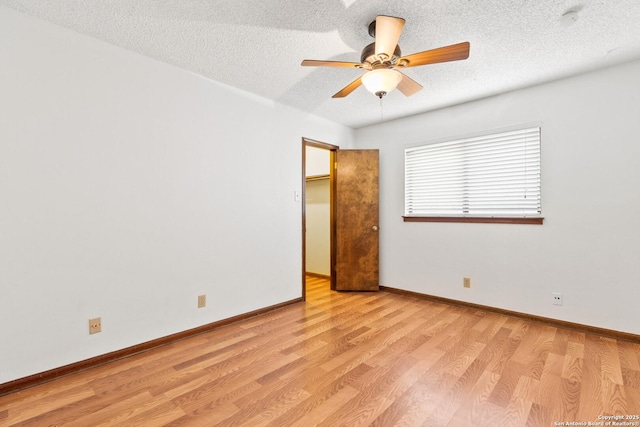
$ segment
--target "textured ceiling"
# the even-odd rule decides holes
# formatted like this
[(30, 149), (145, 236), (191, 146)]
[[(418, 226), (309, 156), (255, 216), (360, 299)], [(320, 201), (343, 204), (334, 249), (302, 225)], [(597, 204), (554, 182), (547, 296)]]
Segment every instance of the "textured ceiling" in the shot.
[[(420, 0), (400, 1), (378, 0), (164, 0), (0, 0), (0, 4), (121, 47), (202, 75), (209, 78), (355, 128), (378, 122), (414, 114), (552, 80), (605, 66), (640, 58), (640, 0)], [(359, 62), (361, 48), (373, 41), (367, 33), (367, 25), (380, 14), (402, 17), (407, 20), (399, 43), (404, 55), (464, 41), (472, 43), (469, 60), (406, 69), (406, 73), (424, 86), (422, 91), (408, 98), (396, 90), (385, 97), (381, 109), (380, 100), (361, 87), (345, 99), (331, 99), (332, 95), (363, 72), (357, 69), (300, 67), (302, 59), (327, 59)], [(570, 25), (561, 17), (567, 10), (578, 10), (578, 19)]]

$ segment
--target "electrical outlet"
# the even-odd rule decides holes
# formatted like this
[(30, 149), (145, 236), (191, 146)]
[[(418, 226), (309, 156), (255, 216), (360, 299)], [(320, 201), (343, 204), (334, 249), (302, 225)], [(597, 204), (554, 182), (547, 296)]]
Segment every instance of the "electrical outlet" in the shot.
[(199, 295), (198, 298), (198, 308), (202, 308), (206, 306), (206, 295)]
[(563, 305), (563, 303), (562, 294), (560, 293), (555, 292), (553, 293), (552, 294), (553, 300), (553, 304), (555, 305), (559, 305), (559, 306)]
[(99, 317), (97, 318), (89, 319), (89, 334), (93, 334), (101, 332), (101, 318)]
[(463, 286), (466, 288), (470, 288), (471, 286), (471, 278), (465, 277), (463, 280)]

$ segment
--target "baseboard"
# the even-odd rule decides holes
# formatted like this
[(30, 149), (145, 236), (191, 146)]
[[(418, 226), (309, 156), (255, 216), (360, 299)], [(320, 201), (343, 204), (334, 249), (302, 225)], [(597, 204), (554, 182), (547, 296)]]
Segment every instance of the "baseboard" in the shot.
[(331, 280), (331, 276), (317, 273), (310, 272), (306, 272), (305, 274), (306, 276), (320, 279), (327, 280)]
[(302, 297), (225, 319), (143, 343), (81, 361), (15, 380), (0, 384), (0, 396), (12, 393), (82, 371), (101, 365), (119, 360), (184, 339), (208, 332), (217, 328), (267, 313), (303, 301)]
[(458, 306), (485, 311), (507, 316), (519, 318), (560, 328), (574, 330), (580, 332), (599, 335), (610, 338), (627, 341), (640, 344), (640, 335), (623, 332), (580, 324), (556, 319), (539, 316), (513, 311), (487, 306), (461, 301), (410, 291), (384, 286), (380, 286), (380, 290), (388, 292), (445, 304)]

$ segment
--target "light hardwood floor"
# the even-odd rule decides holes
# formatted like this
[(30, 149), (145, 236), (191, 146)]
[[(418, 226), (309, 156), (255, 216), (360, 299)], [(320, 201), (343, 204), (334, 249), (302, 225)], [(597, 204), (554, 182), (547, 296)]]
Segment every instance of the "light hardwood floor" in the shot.
[(0, 398), (0, 426), (84, 426), (182, 426), (244, 425), (303, 426), (554, 426), (556, 422), (597, 422), (600, 416), (615, 415), (632, 416), (640, 414), (640, 345), (556, 328), (519, 319), (387, 293), (338, 293), (329, 291), (327, 280), (308, 278), (308, 301), (119, 361)]

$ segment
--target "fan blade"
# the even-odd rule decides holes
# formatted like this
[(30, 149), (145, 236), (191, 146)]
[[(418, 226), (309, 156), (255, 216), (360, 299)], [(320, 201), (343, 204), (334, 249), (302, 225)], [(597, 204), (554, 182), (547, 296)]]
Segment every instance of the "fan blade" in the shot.
[(381, 15), (376, 17), (375, 38), (375, 55), (385, 54), (387, 59), (392, 58), (402, 32), (405, 20), (400, 18)]
[[(469, 41), (457, 44), (443, 47), (408, 55), (397, 60), (398, 67), (411, 67), (437, 63), (468, 59), (470, 47)], [(406, 60), (406, 65), (401, 65), (405, 62)]]
[(347, 96), (348, 95), (360, 86), (362, 85), (361, 77), (360, 77), (349, 84), (341, 90), (332, 96), (332, 98), (342, 98)]
[(361, 68), (363, 64), (351, 62), (334, 61), (312, 60), (303, 60), (301, 64), (303, 66), (315, 66), (334, 67), (357, 68)]
[(419, 91), (424, 87), (403, 73), (402, 73), (402, 79), (398, 85), (397, 88), (407, 97), (412, 95)]

